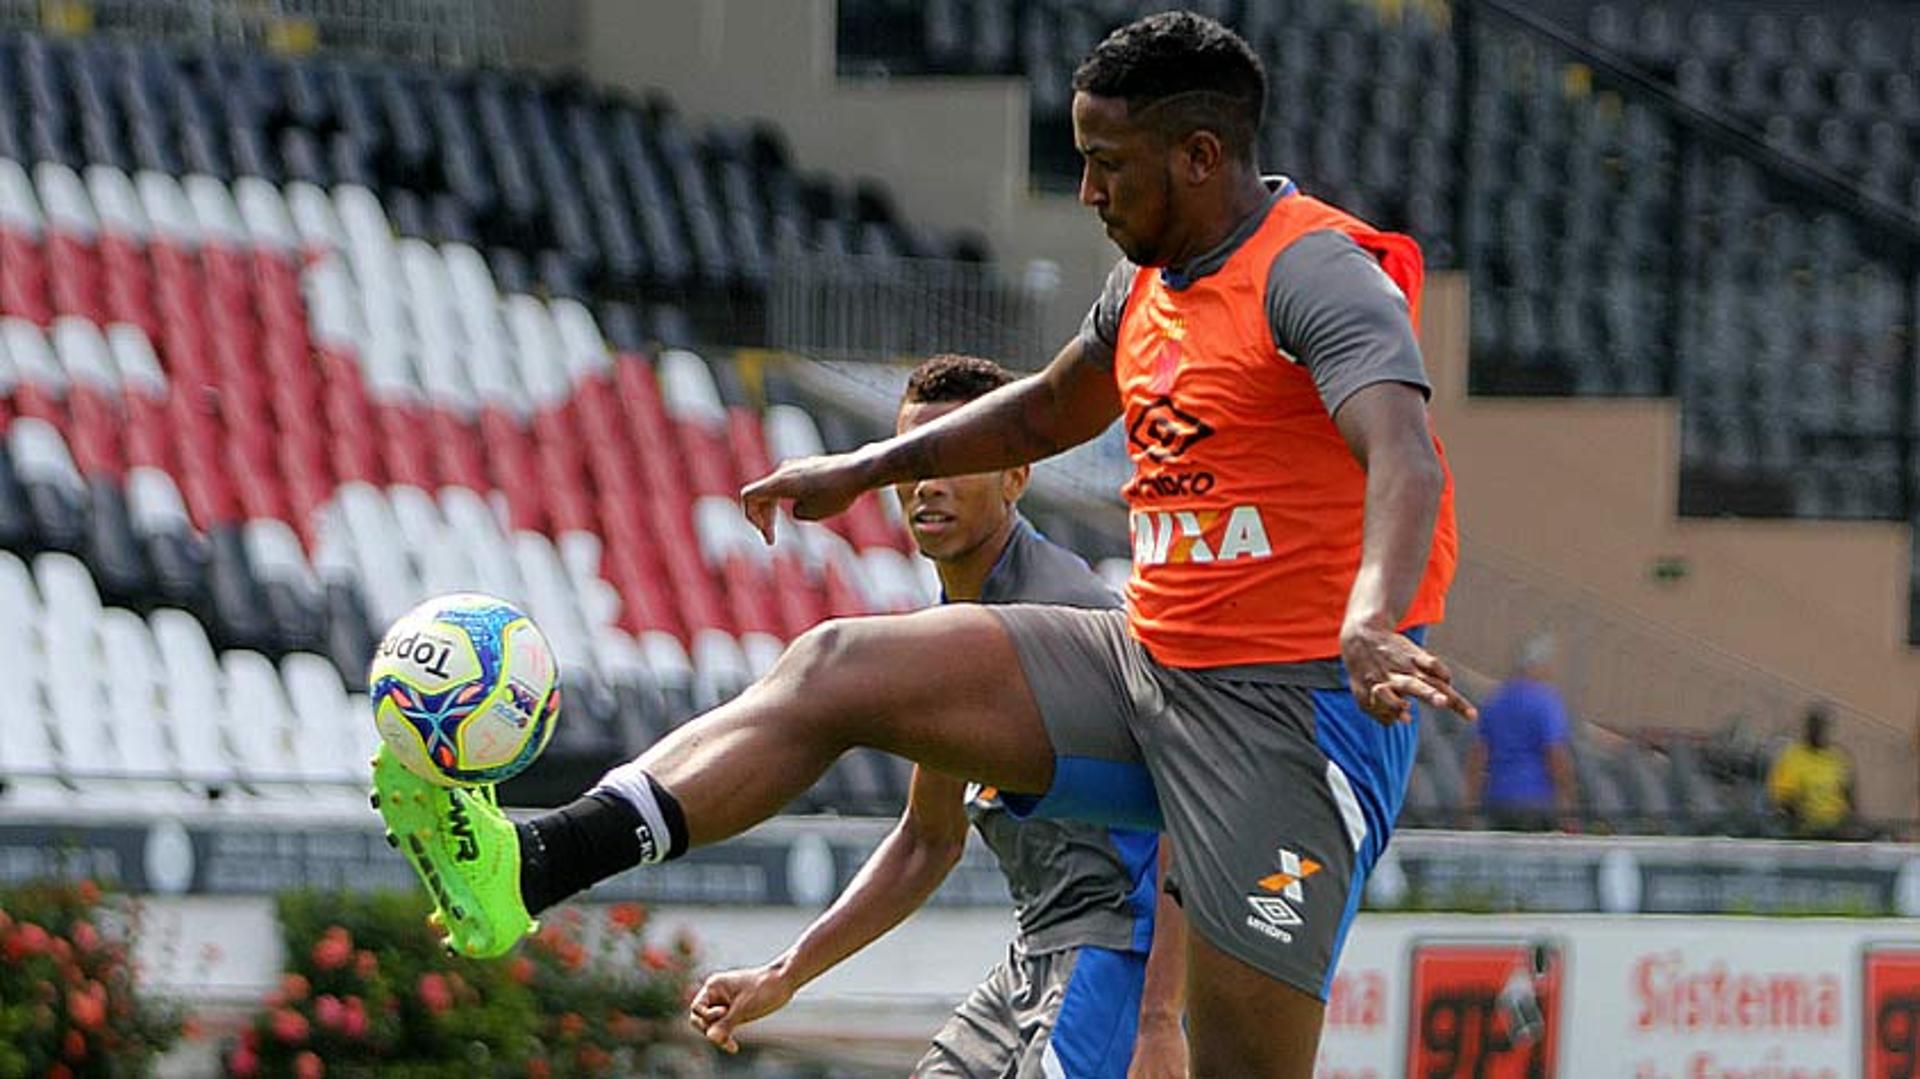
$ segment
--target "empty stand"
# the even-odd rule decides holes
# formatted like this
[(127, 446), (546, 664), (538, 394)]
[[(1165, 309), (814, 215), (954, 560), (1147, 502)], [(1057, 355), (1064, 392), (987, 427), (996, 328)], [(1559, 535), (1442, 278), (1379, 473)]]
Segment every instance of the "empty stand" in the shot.
[[(514, 74), (461, 75), (368, 62), (168, 51), (23, 36), (0, 40), (0, 98), (35, 106), (0, 120), (0, 544), (0, 583), (16, 599), (0, 629), (31, 701), (0, 738), (0, 782), (11, 801), (112, 796), (278, 806), (355, 792), (373, 739), (364, 699), (353, 696), (379, 628), (429, 594), (477, 588), (523, 604), (548, 633), (565, 672), (566, 722), (519, 792), (534, 801), (567, 795), (692, 713), (734, 695), (820, 617), (917, 604), (902, 570), (904, 535), (872, 499), (841, 532), (793, 528), (769, 551), (738, 516), (738, 486), (772, 466), (765, 420), (732, 372), (691, 350), (699, 334), (677, 301), (765, 288), (770, 251), (846, 251), (890, 258), (917, 253), (922, 242), (882, 193), (794, 175), (776, 131), (688, 127), (665, 100), (634, 101)], [(905, 794), (901, 770), (863, 756), (842, 767), (818, 808), (872, 807)]]

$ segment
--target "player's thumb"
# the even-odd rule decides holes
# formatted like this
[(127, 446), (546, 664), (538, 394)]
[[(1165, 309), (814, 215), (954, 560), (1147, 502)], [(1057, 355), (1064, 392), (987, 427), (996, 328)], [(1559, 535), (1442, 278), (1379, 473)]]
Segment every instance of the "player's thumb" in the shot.
[(732, 1035), (734, 1024), (729, 1015), (722, 1015), (709, 1022), (705, 1034), (708, 1041), (714, 1045), (730, 1053), (737, 1052), (738, 1047)]

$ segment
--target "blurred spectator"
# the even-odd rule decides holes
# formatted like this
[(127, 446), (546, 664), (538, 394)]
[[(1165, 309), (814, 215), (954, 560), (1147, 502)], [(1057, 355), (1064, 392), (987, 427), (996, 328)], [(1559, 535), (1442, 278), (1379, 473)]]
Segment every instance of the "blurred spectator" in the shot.
[(1553, 681), (1554, 641), (1545, 635), (1530, 638), (1520, 650), (1513, 676), (1482, 704), (1477, 740), (1468, 755), (1467, 790), (1477, 798), (1491, 828), (1511, 830), (1548, 830), (1556, 825), (1556, 815), (1571, 811), (1575, 787), (1565, 704)]
[(1802, 739), (1786, 747), (1774, 762), (1768, 777), (1768, 791), (1775, 810), (1786, 820), (1794, 834), (1807, 837), (1832, 838), (1841, 834), (1853, 813), (1854, 797), (1851, 763), (1843, 753), (1828, 744), (1829, 717), (1824, 706), (1815, 703), (1806, 713)]

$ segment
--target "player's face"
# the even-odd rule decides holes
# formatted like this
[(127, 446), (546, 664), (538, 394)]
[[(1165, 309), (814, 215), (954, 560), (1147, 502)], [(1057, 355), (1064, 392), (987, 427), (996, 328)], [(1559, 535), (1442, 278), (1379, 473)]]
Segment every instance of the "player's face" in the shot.
[[(960, 560), (975, 552), (996, 535), (1006, 523), (1025, 484), (1028, 471), (1024, 468), (902, 483), (895, 487), (912, 535), (921, 554), (936, 562)], [(920, 403), (903, 403), (897, 418), (897, 430), (904, 433), (959, 408), (960, 402)]]
[(1125, 100), (1076, 92), (1071, 107), (1076, 146), (1083, 158), (1083, 172), (1079, 190), (1080, 201), (1097, 212), (1110, 238), (1133, 263), (1149, 267), (1163, 263), (1167, 236), (1172, 220), (1172, 150), (1157, 132), (1131, 120)]

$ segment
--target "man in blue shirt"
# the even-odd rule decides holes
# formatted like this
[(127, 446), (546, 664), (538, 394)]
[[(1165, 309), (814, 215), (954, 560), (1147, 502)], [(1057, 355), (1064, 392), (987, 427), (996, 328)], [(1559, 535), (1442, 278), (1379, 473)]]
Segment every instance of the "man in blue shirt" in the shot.
[(1477, 740), (1468, 758), (1468, 797), (1477, 797), (1490, 826), (1501, 829), (1539, 831), (1553, 828), (1557, 816), (1571, 812), (1575, 790), (1566, 711), (1562, 697), (1552, 681), (1555, 646), (1550, 637), (1536, 635), (1522, 647), (1514, 675), (1481, 706)]

